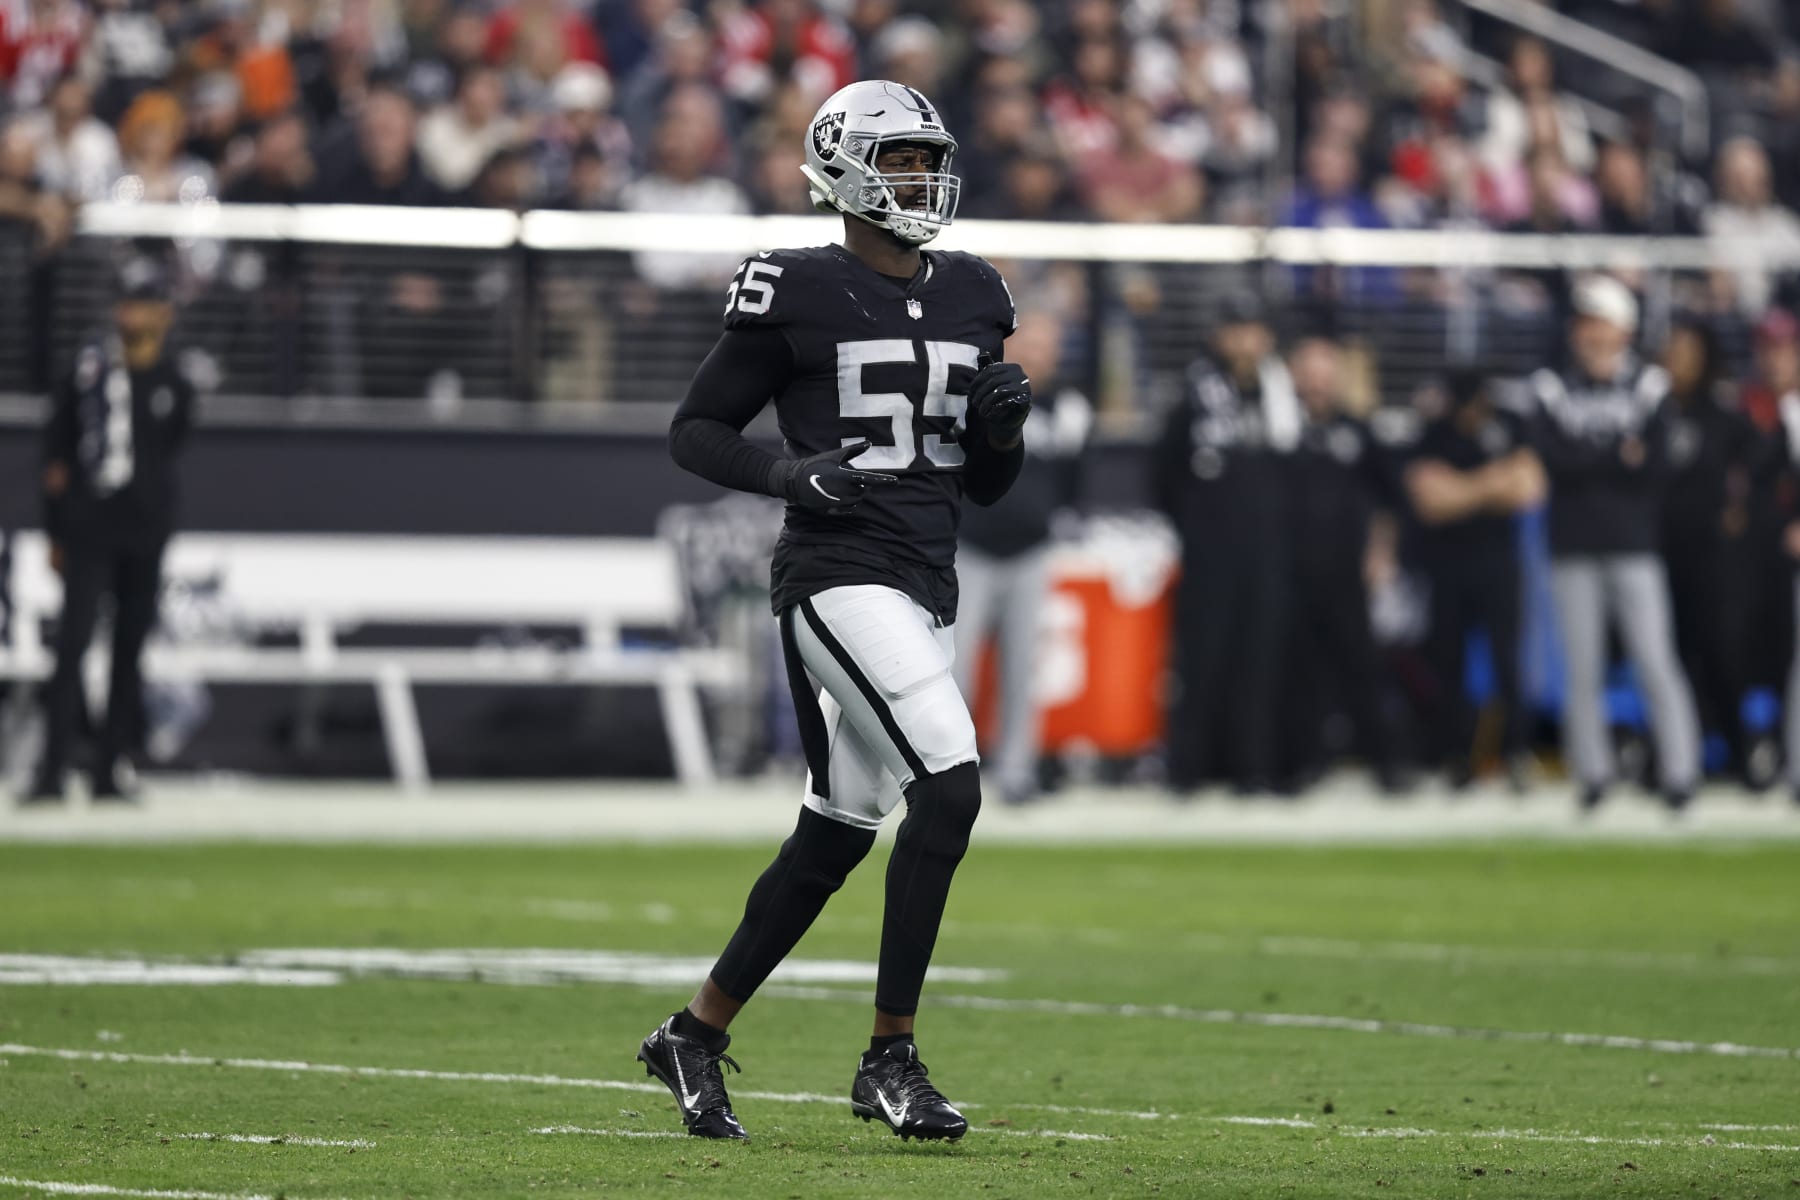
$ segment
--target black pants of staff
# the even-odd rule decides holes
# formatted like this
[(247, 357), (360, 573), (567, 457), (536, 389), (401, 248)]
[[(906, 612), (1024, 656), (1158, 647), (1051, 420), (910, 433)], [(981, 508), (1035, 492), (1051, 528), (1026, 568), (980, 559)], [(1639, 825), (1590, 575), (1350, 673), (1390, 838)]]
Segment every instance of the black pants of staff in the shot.
[(1287, 710), (1292, 714), (1291, 731), (1293, 768), (1299, 777), (1311, 775), (1328, 767), (1323, 735), (1330, 701), (1335, 698), (1352, 724), (1357, 749), (1384, 780), (1390, 778), (1398, 766), (1397, 739), (1384, 702), (1382, 661), (1371, 623), (1367, 589), (1356, 561), (1329, 569), (1301, 573), (1294, 592)]
[(1170, 786), (1184, 792), (1223, 778), (1242, 791), (1270, 790), (1277, 782), (1279, 744), (1278, 709), (1288, 628), (1289, 570), (1285, 558), (1273, 545), (1191, 545), (1185, 549), (1176, 602), (1174, 634), (1176, 689), (1166, 731)]
[(94, 776), (97, 785), (110, 784), (119, 756), (140, 750), (144, 730), (141, 661), (144, 644), (156, 618), (164, 544), (160, 542), (137, 546), (75, 541), (64, 546), (64, 601), (55, 640), (56, 664), (46, 695), (47, 737), (39, 777), (58, 783), (67, 765), (71, 743), (81, 724), (84, 693), (81, 676), (82, 661), (91, 642), (105, 596), (113, 599), (113, 641), (106, 717), (100, 728)]
[(1690, 544), (1672, 540), (1664, 545), (1676, 640), (1683, 667), (1692, 685), (1703, 729), (1725, 736), (1735, 768), (1745, 766), (1746, 737), (1742, 719), (1742, 703), (1746, 686), (1743, 641), (1749, 606), (1740, 601), (1753, 585), (1749, 555), (1737, 543)]
[(1526, 750), (1528, 733), (1525, 723), (1520, 684), (1520, 635), (1522, 587), (1518, 558), (1511, 550), (1485, 555), (1472, 555), (1426, 565), (1431, 589), (1429, 655), (1439, 688), (1435, 743), (1438, 760), (1456, 774), (1472, 772), (1477, 715), (1465, 685), (1467, 639), (1477, 627), (1487, 634), (1494, 674), (1495, 698), (1503, 715), (1499, 750), (1507, 758)]

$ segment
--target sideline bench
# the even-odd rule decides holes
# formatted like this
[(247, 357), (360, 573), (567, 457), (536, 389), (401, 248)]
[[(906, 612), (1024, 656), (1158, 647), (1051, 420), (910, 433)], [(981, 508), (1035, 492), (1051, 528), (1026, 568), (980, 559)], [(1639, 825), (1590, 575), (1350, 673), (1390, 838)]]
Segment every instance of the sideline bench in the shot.
[[(677, 776), (687, 786), (711, 782), (715, 773), (699, 700), (699, 687), (731, 688), (743, 683), (745, 665), (731, 652), (674, 645), (641, 647), (624, 643), (624, 630), (679, 631), (687, 605), (674, 553), (655, 539), (193, 534), (176, 535), (164, 565), (167, 580), (214, 583), (233, 627), (254, 635), (292, 635), (294, 645), (180, 644), (154, 638), (146, 655), (147, 677), (225, 683), (362, 683), (374, 687), (393, 776), (407, 790), (425, 789), (431, 780), (412, 690), (415, 684), (655, 686)], [(0, 679), (33, 680), (48, 676), (54, 660), (42, 626), (61, 609), (61, 581), (49, 567), (46, 540), (39, 531), (12, 535), (10, 636), (0, 650)], [(486, 645), (434, 648), (340, 644), (341, 637), (368, 626), (508, 628), (524, 625), (572, 627), (580, 641), (565, 651), (541, 645), (516, 648)], [(105, 656), (98, 638), (91, 653)]]

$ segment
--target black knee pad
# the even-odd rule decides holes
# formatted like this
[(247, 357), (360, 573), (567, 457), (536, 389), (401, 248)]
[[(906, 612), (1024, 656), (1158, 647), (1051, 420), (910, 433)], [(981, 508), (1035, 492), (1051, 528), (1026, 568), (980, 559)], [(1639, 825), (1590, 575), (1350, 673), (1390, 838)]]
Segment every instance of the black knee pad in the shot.
[(977, 763), (967, 761), (942, 772), (918, 776), (906, 791), (908, 814), (899, 831), (899, 840), (926, 854), (959, 860), (966, 851), (971, 833), (981, 807), (980, 777)]

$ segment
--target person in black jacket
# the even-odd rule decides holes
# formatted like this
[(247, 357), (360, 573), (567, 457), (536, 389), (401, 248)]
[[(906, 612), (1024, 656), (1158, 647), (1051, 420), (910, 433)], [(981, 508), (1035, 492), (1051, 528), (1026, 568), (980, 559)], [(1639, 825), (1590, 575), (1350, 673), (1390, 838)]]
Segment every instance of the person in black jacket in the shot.
[(1210, 354), (1189, 366), (1181, 399), (1172, 407), (1154, 452), (1153, 483), (1157, 503), (1173, 522), (1182, 544), (1182, 572), (1175, 603), (1174, 654), (1176, 689), (1167, 724), (1168, 783), (1180, 795), (1216, 778), (1228, 778), (1240, 793), (1268, 792), (1277, 783), (1278, 708), (1289, 609), (1291, 535), (1288, 512), (1293, 457), (1304, 423), (1288, 370), (1275, 350), (1275, 338), (1256, 297), (1236, 292), (1218, 314)]
[(1745, 685), (1744, 642), (1754, 558), (1748, 539), (1753, 482), (1765, 458), (1764, 438), (1737, 406), (1734, 392), (1720, 378), (1720, 354), (1712, 328), (1700, 320), (1684, 319), (1674, 325), (1664, 355), (1671, 382), (1666, 451), (1671, 473), (1660, 529), (1661, 553), (1669, 574), (1676, 642), (1695, 694), (1703, 727), (1725, 736), (1733, 769), (1749, 777), (1751, 762), (1741, 711)]
[(1541, 369), (1530, 380), (1537, 404), (1535, 440), (1551, 481), (1549, 524), (1553, 594), (1566, 662), (1564, 744), (1586, 810), (1599, 803), (1614, 771), (1604, 692), (1609, 623), (1617, 623), (1649, 706), (1664, 800), (1674, 810), (1686, 807), (1698, 779), (1700, 746), (1697, 715), (1674, 645), (1667, 576), (1657, 552), (1661, 505), (1667, 477), (1668, 375), (1661, 367), (1641, 363), (1630, 348), (1637, 324), (1637, 301), (1623, 284), (1608, 276), (1589, 276), (1574, 287), (1570, 367), (1561, 373)]
[(1496, 404), (1486, 372), (1465, 368), (1447, 377), (1441, 398), (1445, 407), (1425, 424), (1405, 473), (1405, 488), (1420, 525), (1416, 555), (1431, 588), (1427, 651), (1438, 686), (1433, 755), (1446, 770), (1453, 787), (1473, 781), (1477, 717), (1464, 685), (1468, 637), (1478, 627), (1487, 635), (1501, 720), (1499, 746), (1513, 786), (1523, 788), (1530, 778), (1526, 725), (1520, 685), (1520, 632), (1523, 595), (1517, 517), (1541, 503), (1547, 489), (1542, 465), (1530, 447), (1524, 418)]
[(1050, 590), (1049, 560), (1052, 516), (1074, 500), (1079, 457), (1092, 423), (1092, 407), (1083, 393), (1058, 381), (1062, 326), (1055, 314), (1041, 310), (1021, 314), (1018, 329), (1008, 341), (1008, 353), (1034, 382), (1034, 407), (1043, 433), (1027, 443), (1024, 465), (1011, 489), (993, 505), (965, 508), (960, 526), (957, 565), (960, 592), (959, 615), (955, 628), (955, 675), (964, 696), (973, 705), (980, 647), (990, 633), (996, 638), (1000, 703), (998, 739), (991, 755), (1003, 802), (1016, 806), (1035, 799), (1038, 787), (1039, 725), (1033, 687), (1043, 633), (1042, 612)]
[(1366, 575), (1371, 537), (1378, 514), (1389, 507), (1395, 491), (1389, 450), (1377, 440), (1368, 424), (1345, 411), (1345, 368), (1342, 349), (1330, 338), (1312, 337), (1300, 341), (1289, 355), (1290, 372), (1304, 412), (1304, 427), (1295, 455), (1291, 508), (1294, 575), (1287, 711), (1291, 714), (1295, 783), (1314, 777), (1328, 765), (1324, 733), (1334, 699), (1354, 728), (1357, 746), (1385, 791), (1400, 790), (1396, 736), (1384, 701), (1382, 664), (1373, 629)]
[(55, 641), (56, 665), (46, 693), (47, 745), (27, 800), (53, 802), (62, 799), (69, 751), (82, 706), (81, 665), (106, 595), (114, 599), (110, 689), (91, 783), (95, 800), (127, 799), (129, 783), (119, 775), (121, 760), (138, 749), (143, 730), (140, 656), (156, 615), (163, 551), (175, 523), (177, 460), (192, 422), (193, 388), (165, 351), (174, 313), (160, 268), (145, 259), (125, 267), (113, 334), (81, 347), (72, 369), (57, 387), (44, 441), (42, 492), (53, 565), (63, 577), (64, 601)]

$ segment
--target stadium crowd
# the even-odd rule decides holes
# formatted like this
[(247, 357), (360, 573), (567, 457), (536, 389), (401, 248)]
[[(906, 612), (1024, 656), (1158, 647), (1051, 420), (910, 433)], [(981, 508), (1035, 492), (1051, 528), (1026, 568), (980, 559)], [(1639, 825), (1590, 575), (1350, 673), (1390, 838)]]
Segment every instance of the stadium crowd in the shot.
[[(965, 214), (1082, 219), (1666, 231), (1728, 229), (1796, 236), (1790, 207), (1800, 200), (1800, 75), (1783, 6), (1755, 0), (1563, 0), (1576, 17), (1605, 24), (1703, 75), (1712, 88), (1712, 161), (1671, 158), (1640, 85), (1579, 100), (1559, 87), (1559, 73), (1583, 66), (1536, 41), (1479, 29), (1465, 41), (1431, 0), (1292, 0), (1258, 5), (1232, 0), (736, 0), (255, 0), (7, 0), (0, 4), (0, 91), (7, 212), (32, 215), (51, 242), (67, 234), (66, 204), (97, 200), (431, 203), (704, 212), (808, 210), (798, 166), (803, 129), (822, 97), (857, 77), (890, 76), (935, 97), (962, 138)], [(1749, 307), (1767, 298), (1751, 284), (1736, 299)], [(1475, 82), (1477, 59), (1494, 65), (1486, 86)], [(1268, 52), (1292, 38), (1292, 61)]]

